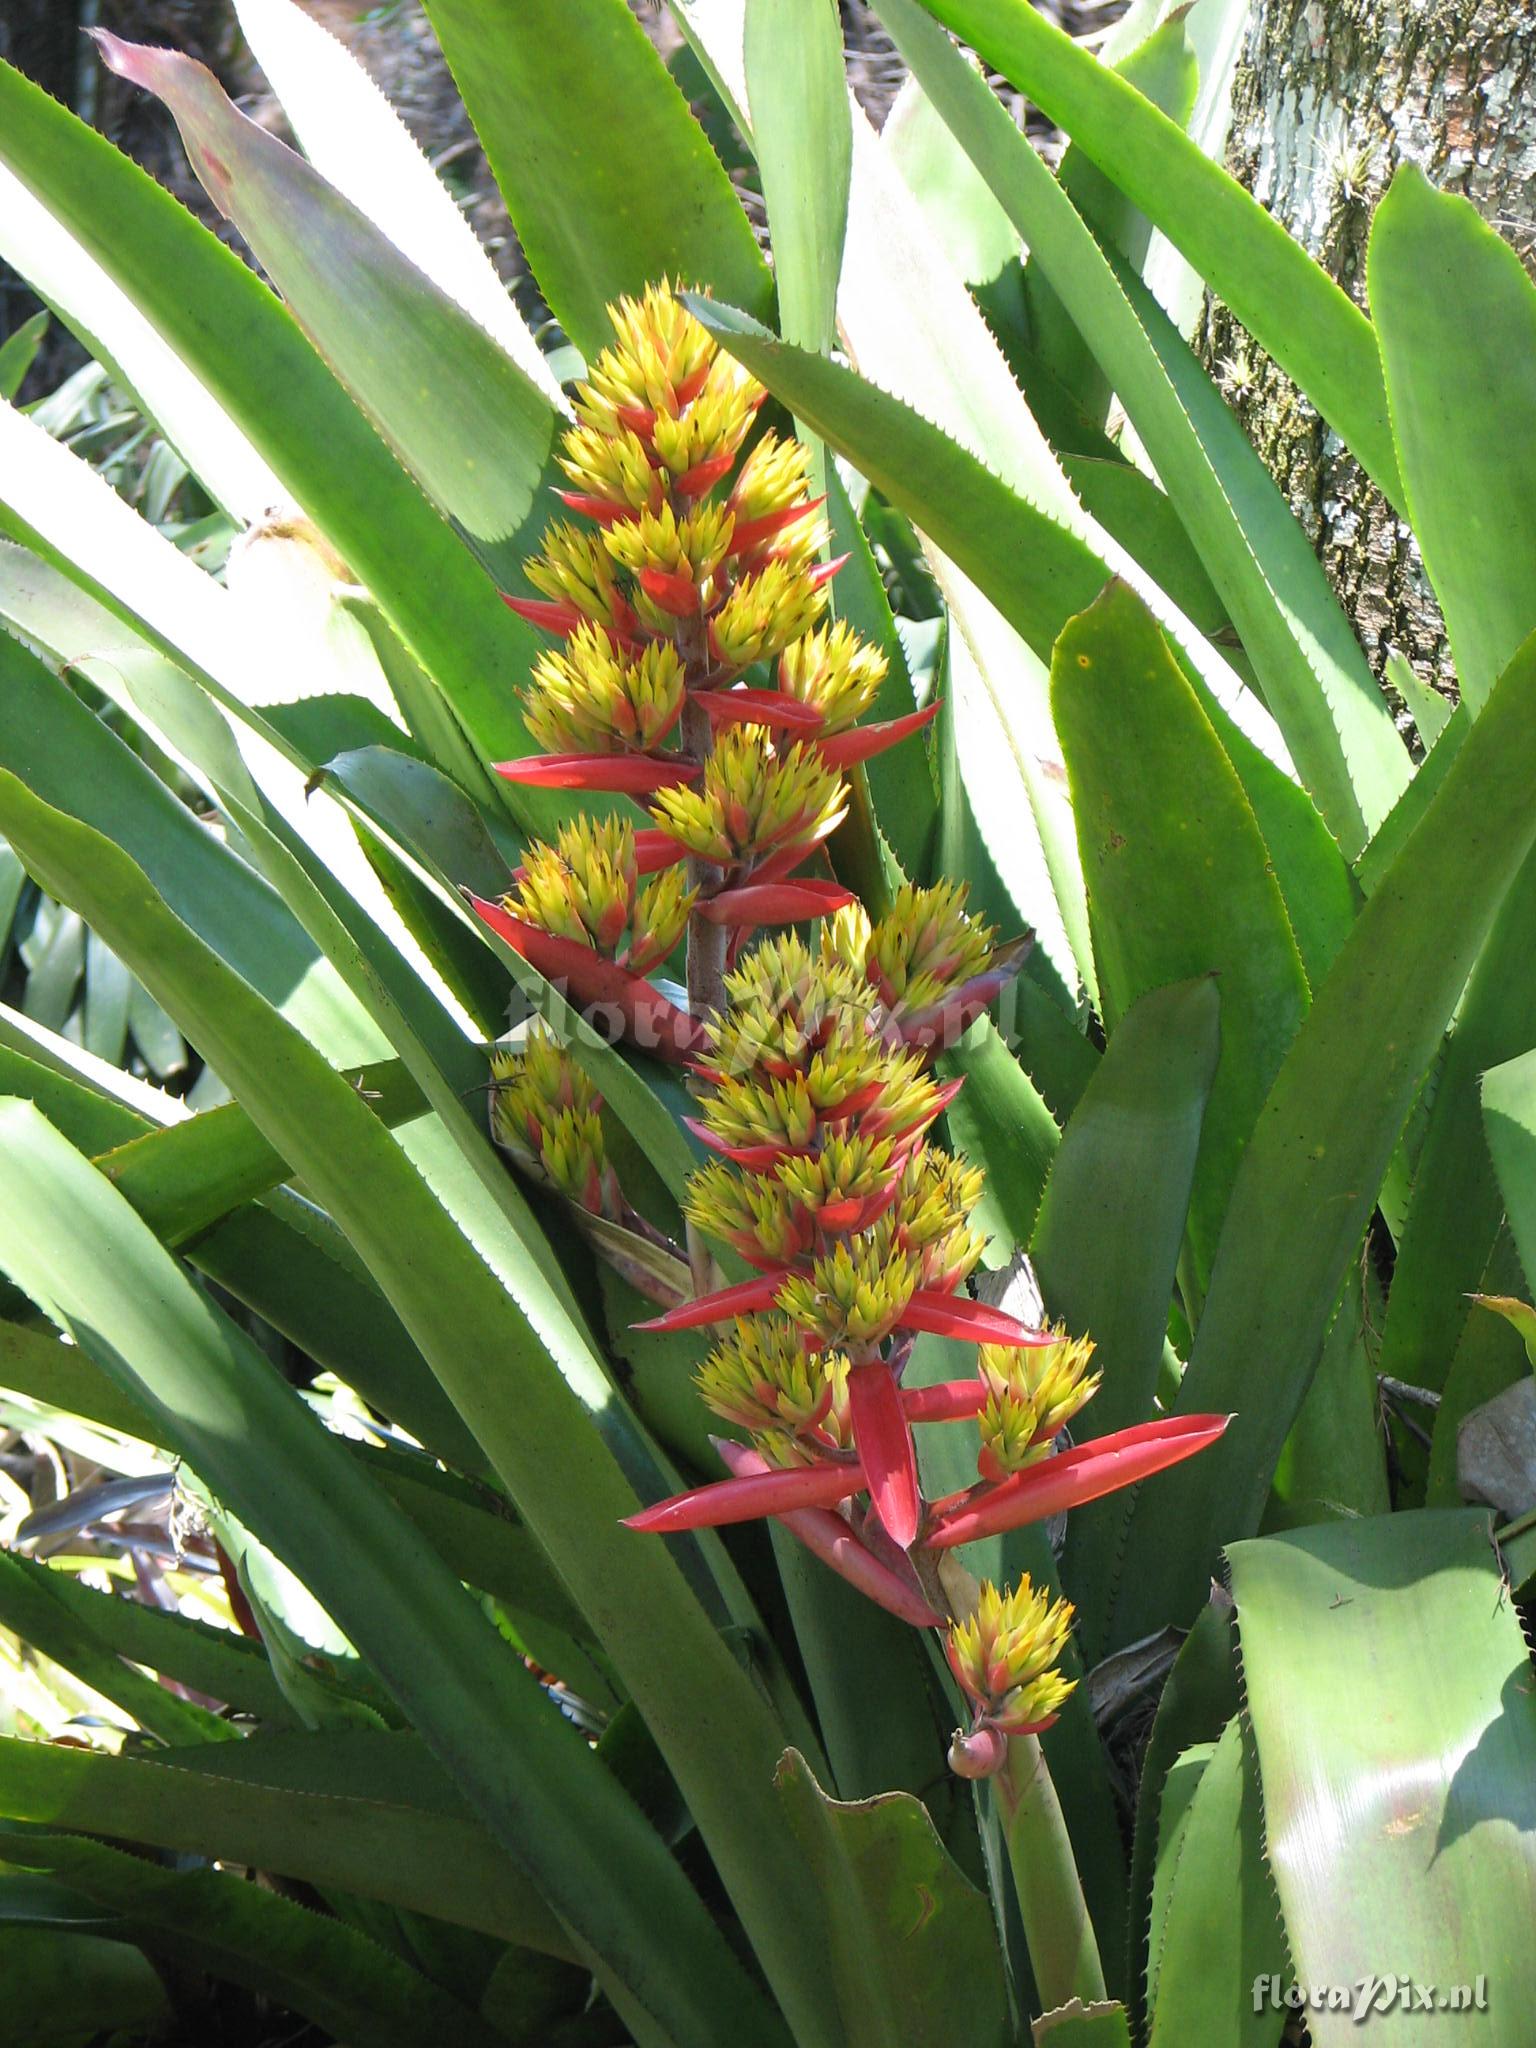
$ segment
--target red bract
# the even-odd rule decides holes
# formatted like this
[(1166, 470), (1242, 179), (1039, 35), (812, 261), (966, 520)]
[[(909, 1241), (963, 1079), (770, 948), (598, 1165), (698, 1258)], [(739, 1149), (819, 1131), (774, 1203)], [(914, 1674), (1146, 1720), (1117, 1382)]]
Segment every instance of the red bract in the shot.
[(702, 691), (695, 694), (694, 701), (700, 704), (715, 729), (731, 724), (749, 723), (810, 734), (820, 730), (824, 715), (814, 707), (774, 689), (759, 688)]
[(678, 572), (649, 567), (639, 569), (637, 581), (642, 589), (661, 608), (677, 618), (694, 617), (701, 608), (700, 591), (690, 578)]
[(901, 1315), (899, 1327), (912, 1331), (1018, 1348), (1045, 1346), (1057, 1341), (1051, 1332), (1031, 1329), (1004, 1311), (965, 1296), (948, 1295), (933, 1289), (920, 1289), (913, 1293)]
[(785, 1276), (781, 1267), (756, 1278), (685, 1302), (659, 1316), (633, 1325), (634, 1329), (664, 1333), (728, 1322), (738, 1316), (762, 1312), (772, 1307)]
[(921, 1517), (922, 1505), (913, 1438), (898, 1384), (888, 1364), (879, 1359), (853, 1367), (848, 1376), (849, 1415), (855, 1447), (865, 1472), (872, 1503), (885, 1530), (903, 1551), (914, 1542)]
[(893, 746), (930, 723), (937, 714), (941, 704), (937, 700), (928, 706), (893, 720), (853, 728), (818, 741), (818, 750), (828, 765), (841, 769), (865, 761)]
[(751, 555), (767, 541), (788, 526), (811, 515), (825, 503), (825, 496), (795, 502), (752, 520), (737, 520), (733, 528), (732, 552), (739, 557)]
[(793, 881), (750, 881), (697, 902), (697, 913), (711, 922), (746, 927), (797, 922), (829, 915), (857, 900), (852, 891), (835, 882), (813, 879)]
[(564, 601), (524, 598), (502, 592), (503, 602), (524, 620), (544, 630), (564, 636), (575, 630), (582, 620), (582, 615), (573, 604)]
[(702, 1040), (698, 1025), (641, 976), (634, 974), (580, 943), (550, 934), (514, 916), (505, 907), (466, 892), (468, 901), (482, 921), (550, 981), (566, 987), (579, 1005), (610, 1005), (617, 1009), (635, 1043), (665, 1060), (685, 1064), (700, 1048)]
[[(906, 1579), (871, 1553), (840, 1513), (826, 1507), (793, 1510), (775, 1518), (809, 1550), (860, 1592), (902, 1620), (918, 1627), (943, 1627), (946, 1618), (934, 1610), (923, 1597), (913, 1578)], [(760, 1452), (729, 1440), (713, 1439), (716, 1449), (734, 1477), (772, 1470)]]
[(678, 758), (657, 759), (647, 755), (615, 753), (529, 756), (493, 765), (496, 774), (524, 786), (599, 791), (646, 796), (696, 780), (701, 771), (699, 764)]
[(934, 1422), (965, 1419), (979, 1414), (986, 1405), (989, 1390), (983, 1380), (974, 1378), (940, 1383), (922, 1388), (903, 1389), (902, 1399), (909, 1423)]
[(704, 1527), (716, 1527), (785, 1513), (798, 1509), (829, 1508), (867, 1486), (862, 1468), (856, 1463), (830, 1463), (770, 1469), (765, 1462), (763, 1470), (690, 1490), (625, 1518), (625, 1526), (643, 1533), (673, 1533)]
[(903, 1013), (899, 1010), (892, 1015), (888, 1028), (891, 1040), (921, 1050), (953, 1045), (1018, 974), (1034, 944), (1034, 934), (1028, 931), (1007, 945), (998, 948), (990, 966), (939, 1002), (919, 1011)]
[(938, 1507), (926, 1533), (929, 1548), (943, 1549), (1030, 1524), (1087, 1503), (1160, 1472), (1216, 1442), (1225, 1431), (1231, 1416), (1197, 1415), (1164, 1417), (1090, 1442), (1029, 1467), (994, 1486), (976, 1488)]

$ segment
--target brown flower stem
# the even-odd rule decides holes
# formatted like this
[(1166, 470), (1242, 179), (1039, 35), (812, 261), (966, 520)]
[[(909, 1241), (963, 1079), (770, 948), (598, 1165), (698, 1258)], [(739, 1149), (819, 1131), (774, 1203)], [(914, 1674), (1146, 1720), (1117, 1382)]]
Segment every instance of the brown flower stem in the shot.
[(1058, 1797), (1038, 1737), (1027, 1735), (1009, 1738), (1005, 1767), (991, 1780), (995, 1790), (1033, 1973), (1043, 2010), (1051, 2012), (1077, 1998), (1089, 2004), (1107, 1997), (1102, 1964)]

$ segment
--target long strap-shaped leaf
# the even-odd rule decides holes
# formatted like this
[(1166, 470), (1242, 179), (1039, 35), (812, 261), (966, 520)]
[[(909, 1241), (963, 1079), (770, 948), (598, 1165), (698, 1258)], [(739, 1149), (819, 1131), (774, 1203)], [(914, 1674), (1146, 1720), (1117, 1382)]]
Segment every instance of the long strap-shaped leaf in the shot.
[(333, 34), (293, 0), (237, 0), (236, 12), (245, 38), (307, 158), (321, 175), (371, 219), (422, 272), (471, 314), (556, 406), (564, 405), (552, 370), (461, 207), (360, 60)]
[(180, 53), (133, 45), (99, 31), (99, 43), (111, 68), (163, 99), (177, 121), (192, 167), (220, 210), (236, 225), (307, 335), (433, 502), (460, 526), (506, 582), (544, 523), (545, 509), (541, 488), (558, 420), (548, 397), (471, 316), (414, 265), (385, 234), (299, 155), (234, 107), (205, 66)]
[(1388, 422), (1380, 362), (1368, 320), (1262, 207), (1144, 97), (1023, 0), (922, 0), (922, 4), (1055, 121), (1184, 254), (1250, 332), (1312, 399), (1389, 498), (1402, 507), (1402, 492)]
[(1516, 251), (1485, 222), (1467, 198), (1435, 192), (1416, 164), (1400, 169), (1372, 224), (1368, 266), (1371, 312), (1376, 323), (1409, 515), (1446, 620), (1463, 701), (1474, 714), (1536, 620), (1536, 513), (1529, 482), (1536, 456), (1536, 291)]
[(1250, 449), (1240, 468), (1252, 502), (1247, 524), (1104, 253), (1068, 197), (986, 84), (915, 0), (884, 0), (882, 11), (922, 84), (1029, 246), (1032, 262), (1045, 273), (1127, 411), (1231, 616), (1302, 775), (1349, 858), (1357, 853), (1410, 779), (1409, 759), (1374, 679), (1306, 538), (1266, 478), (1256, 491), (1252, 479), (1263, 470)]
[(771, 1799), (769, 1778), (783, 1738), (754, 1685), (705, 1622), (670, 1558), (617, 1526), (638, 1504), (566, 1380), (551, 1368), (535, 1327), (354, 1092), (163, 908), (134, 866), (106, 841), (32, 798), (12, 777), (0, 777), (0, 821), (47, 887), (71, 898), (182, 1022), (253, 1117), (348, 1234), (477, 1438), (611, 1656), (666, 1755), (785, 2004), (810, 2041), (822, 2040), (817, 1925), (796, 1885), (794, 1857)]
[(1193, 1320), (1204, 1291), (1242, 1151), (1307, 1006), (1308, 988), (1269, 853), (1227, 753), (1155, 622), (1129, 590), (1115, 586), (1064, 629), (1052, 665), (1052, 702), (1072, 791), (1099, 965), (1102, 1015), (1112, 1035), (1130, 1005), (1156, 988), (1200, 974), (1219, 975), (1222, 1053), (1207, 1107), (1189, 1225), (1195, 1296), (1187, 1305)]
[(87, 1829), (169, 1850), (224, 1859), (430, 1913), (549, 1953), (576, 1959), (575, 1945), (516, 1866), (454, 1799), (446, 1783), (432, 1784), (426, 1753), (412, 1736), (362, 1732), (254, 1737), (240, 1743), (226, 1772), (184, 1750), (121, 1756), (9, 1739), (0, 1740), (0, 1809), (9, 1818), (57, 1828)]
[(701, 1905), (657, 1837), (453, 1577), (239, 1329), (200, 1296), (124, 1200), (29, 1104), (13, 1100), (0, 1107), (6, 1165), (0, 1188), (0, 1262), (46, 1312), (155, 1414), (168, 1440), (235, 1515), (293, 1568), (359, 1649), (585, 1949), (664, 2026), (703, 2044), (736, 2000), (752, 2001)]
[(528, 670), (537, 638), (506, 610), (490, 578), (408, 477), (301, 334), (292, 317), (249, 269), (145, 174), (11, 67), (0, 63), (0, 161), (7, 163), (195, 371), (377, 599), (396, 630), (449, 698), (487, 760), (526, 748), (512, 686)]
[(1237, 1411), (1224, 1442), (1190, 1465), (1178, 1486), (1137, 1496), (1112, 1634), (1122, 1643), (1173, 1617), (1188, 1618), (1202, 1602), (1216, 1544), (1256, 1527), (1279, 1452), (1315, 1369), (1326, 1327), (1414, 1095), (1510, 884), (1536, 838), (1536, 643), (1532, 637), (1500, 679), (1427, 812), (1362, 912), (1315, 998), (1262, 1112), (1237, 1177), (1179, 1407)]
[(518, 5), (487, 8), (477, 0), (431, 0), (428, 13), (545, 298), (577, 346), (590, 357), (611, 339), (604, 304), (664, 277), (699, 283), (762, 314), (771, 303), (771, 279), (725, 172), (625, 0), (518, 0)]
[[(1485, 1511), (1413, 1512), (1330, 1524), (1234, 1545), (1229, 1553), (1246, 1699), (1261, 1779), (1268, 1857), (1280, 1897), (1295, 1975), (1303, 1984), (1357, 1986), (1366, 1978), (1395, 1980), (1385, 2002), (1362, 2021), (1353, 2010), (1312, 2009), (1306, 2019), (1317, 2048), (1341, 2048), (1375, 2027), (1406, 2042), (1454, 2032), (1492, 2048), (1517, 2048), (1527, 2040), (1536, 1973), (1530, 1928), (1536, 1909), (1536, 1839), (1530, 1824), (1532, 1783), (1536, 1781), (1536, 1685), (1518, 1617), (1504, 1586)], [(1423, 2011), (1406, 1984), (1449, 1989), (1483, 1980), (1483, 2009)]]
[(60, 1881), (61, 1924), (68, 1926), (98, 1910), (86, 1923), (186, 1966), (241, 1984), (305, 2013), (359, 2048), (414, 2048), (423, 2038), (449, 2038), (469, 2048), (494, 2048), (504, 2037), (483, 2017), (357, 1930), (275, 1893), (212, 1870), (177, 1871), (156, 1868), (115, 1848), (77, 1838), (39, 1834), (9, 1842), (9, 1860), (19, 1869), (38, 1871)]
[[(1093, 1335), (1102, 1383), (1088, 1423), (1095, 1437), (1150, 1419), (1202, 1128), (1220, 1044), (1218, 983), (1209, 977), (1152, 990), (1127, 1012), (1065, 1130), (1044, 1193), (1030, 1249), (1047, 1310), (1073, 1332)], [(1095, 1662), (1126, 1513), (1123, 1497), (1112, 1496), (1071, 1516), (1062, 1574), (1079, 1610), (1083, 1656)]]

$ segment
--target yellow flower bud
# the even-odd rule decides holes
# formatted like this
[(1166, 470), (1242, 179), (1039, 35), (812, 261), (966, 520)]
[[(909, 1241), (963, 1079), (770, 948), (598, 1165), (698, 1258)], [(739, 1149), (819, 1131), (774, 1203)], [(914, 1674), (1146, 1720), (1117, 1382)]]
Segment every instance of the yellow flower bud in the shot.
[(529, 848), (516, 890), (504, 900), (511, 913), (552, 934), (587, 946), (641, 974), (667, 956), (682, 935), (694, 896), (679, 868), (666, 869), (644, 885), (638, 883), (633, 828), (623, 821), (580, 818), (560, 830), (555, 845), (540, 841)]
[(702, 783), (660, 791), (652, 802), (652, 814), (691, 854), (725, 866), (796, 843), (810, 844), (825, 836), (842, 818), (846, 805), (846, 786), (838, 772), (827, 767), (814, 748), (796, 744), (780, 755), (762, 727), (740, 726), (723, 733), (706, 765)]
[(738, 669), (779, 654), (790, 643), (807, 633), (824, 611), (828, 598), (827, 586), (805, 566), (785, 561), (771, 561), (736, 584), (710, 621), (710, 638), (719, 660), (729, 668)]
[(890, 912), (874, 925), (866, 952), (868, 970), (886, 1003), (913, 1011), (924, 1009), (984, 970), (990, 958), (996, 931), (965, 913), (966, 885), (945, 882), (924, 890), (904, 883)]
[(1026, 1573), (1016, 1587), (1003, 1594), (989, 1581), (981, 1585), (974, 1614), (950, 1627), (946, 1649), (955, 1677), (979, 1709), (979, 1717), (1008, 1735), (1037, 1731), (1054, 1720), (1076, 1685), (1055, 1668), (1069, 1640), (1074, 1612), (1072, 1605), (1035, 1588)]
[(1052, 1345), (1017, 1349), (988, 1345), (980, 1346), (979, 1367), (990, 1393), (980, 1421), (982, 1443), (981, 1468), (984, 1477), (995, 1480), (1022, 1469), (1047, 1455), (1053, 1438), (1075, 1417), (1097, 1390), (1101, 1375), (1087, 1371), (1095, 1349), (1091, 1338), (1071, 1338), (1058, 1325)]
[(839, 732), (855, 724), (873, 705), (888, 667), (884, 656), (874, 647), (862, 641), (845, 621), (837, 621), (799, 639), (784, 650), (779, 662), (779, 687), (784, 693), (821, 711), (827, 733)]
[(559, 521), (545, 530), (542, 555), (527, 560), (524, 567), (528, 581), (547, 598), (570, 603), (584, 616), (602, 622), (612, 622), (618, 615), (615, 603), (618, 594), (613, 565), (598, 535)]
[(892, 1252), (888, 1233), (877, 1227), (851, 1242), (842, 1241), (816, 1260), (810, 1274), (795, 1274), (787, 1278), (777, 1297), (777, 1306), (804, 1330), (828, 1344), (877, 1342), (892, 1332), (921, 1280), (916, 1261), (904, 1252)]
[(778, 1464), (812, 1459), (827, 1449), (846, 1449), (851, 1439), (847, 1410), (847, 1359), (835, 1351), (806, 1352), (794, 1325), (781, 1317), (738, 1318), (731, 1333), (711, 1352), (695, 1378), (705, 1402), (721, 1419), (750, 1432), (759, 1447)]
[(550, 752), (608, 752), (630, 748), (646, 750), (656, 747), (672, 729), (683, 706), (685, 675), (677, 650), (668, 642), (651, 643), (637, 656), (627, 655), (601, 626), (585, 623), (572, 633), (563, 648), (542, 653), (522, 694), (528, 728), (541, 747)]

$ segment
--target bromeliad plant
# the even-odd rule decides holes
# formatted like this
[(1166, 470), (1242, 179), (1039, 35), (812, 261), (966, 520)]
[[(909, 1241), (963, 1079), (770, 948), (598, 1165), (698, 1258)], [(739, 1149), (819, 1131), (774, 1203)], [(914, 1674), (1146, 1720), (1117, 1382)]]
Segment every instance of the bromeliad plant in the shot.
[[(1502, 2046), (1533, 2002), (1529, 1804), (1536, 1713), (1517, 1603), (1532, 1585), (1536, 1480), (1477, 1454), (1530, 1391), (1520, 1335), (1467, 1297), (1528, 1301), (1536, 1262), (1536, 783), (1534, 293), (1511, 249), (1407, 167), (1379, 203), (1358, 307), (1223, 173), (1191, 47), (1237, 48), (1226, 0), (1133, 9), (1101, 59), (1018, 0), (882, 0), (912, 78), (880, 134), (849, 101), (832, 0), (671, 0), (686, 46), (665, 68), (625, 0), (425, 0), (552, 319), (534, 339), (441, 186), (358, 69), (293, 0), (235, 0), (304, 155), (245, 120), (188, 59), (100, 38), (107, 62), (172, 108), (198, 176), (258, 259), (260, 276), (94, 133), (0, 64), (0, 251), (103, 359), (142, 415), (215, 510), (161, 529), (52, 432), (67, 408), (0, 409), (0, 903), (57, 907), (57, 954), (26, 941), (26, 1007), (0, 1013), (0, 1965), (11, 2017), (214, 2039), (232, 1984), (346, 2042), (856, 2048), (1282, 2041), (1290, 1980), (1497, 1984), (1462, 2030)], [(1295, 381), (1419, 541), (1461, 677), (1454, 709), (1393, 663), (1396, 718), (1305, 537), (1194, 353), (1173, 247)], [(203, 1063), (189, 1101), (121, 1072), (124, 1002)], [(1071, 140), (1052, 173), (947, 31), (1039, 104)]]
[[(684, 1200), (695, 1279), (713, 1273), (705, 1239), (730, 1249), (755, 1275), (672, 1303), (642, 1331), (730, 1327), (697, 1374), (705, 1403), (750, 1443), (716, 1443), (733, 1476), (628, 1517), (635, 1530), (672, 1533), (771, 1515), (863, 1594), (917, 1626), (943, 1626), (949, 1605), (936, 1566), (942, 1550), (1043, 1519), (1156, 1473), (1216, 1440), (1225, 1419), (1201, 1415), (1149, 1421), (1046, 1462), (1052, 1444), (1095, 1391), (1091, 1342), (1027, 1325), (963, 1291), (985, 1248), (971, 1224), (984, 1176), (928, 1139), (963, 1083), (933, 1080), (931, 1055), (958, 1042), (1023, 965), (1028, 939), (999, 948), (992, 929), (967, 915), (964, 884), (901, 889), (873, 925), (845, 886), (799, 874), (847, 815), (845, 772), (930, 723), (938, 702), (899, 719), (860, 726), (885, 677), (886, 660), (843, 621), (822, 621), (838, 562), (821, 561), (828, 531), (809, 492), (810, 450), (767, 431), (741, 455), (765, 394), (665, 286), (610, 309), (615, 337), (579, 388), (559, 460), (574, 487), (559, 494), (589, 525), (553, 524), (525, 573), (542, 597), (507, 602), (563, 645), (538, 659), (523, 699), (529, 733), (553, 751), (498, 764), (497, 773), (521, 785), (649, 797), (653, 827), (580, 817), (530, 849), (513, 889), (498, 904), (470, 897), (484, 922), (579, 1005), (611, 1003), (636, 1043), (692, 1066), (703, 1100), (689, 1127), (714, 1157), (691, 1176)], [(597, 1099), (572, 1059), (539, 1035), (522, 1054), (496, 1056), (494, 1117), (501, 1142), (586, 1218), (638, 1220), (604, 1154)], [(950, 1656), (1002, 1767), (1002, 1733), (1040, 1733), (1072, 1686), (1050, 1670), (977, 1688), (974, 1669), (1012, 1672), (1014, 1651), (978, 1663), (980, 1637), (950, 1634)], [(952, 1497), (925, 1501), (912, 1425), (980, 1418), (979, 1482)], [(907, 1390), (902, 1378), (920, 1333), (981, 1344), (976, 1376)], [(1043, 1607), (1025, 1579), (1011, 1626), (1031, 1657), (1065, 1640), (1067, 1605)], [(686, 934), (686, 1010), (645, 979)], [(757, 928), (829, 918), (818, 941), (791, 934), (753, 944)], [(967, 1775), (982, 1775), (974, 1736), (957, 1749)], [(995, 1635), (997, 1594), (982, 1598)]]

